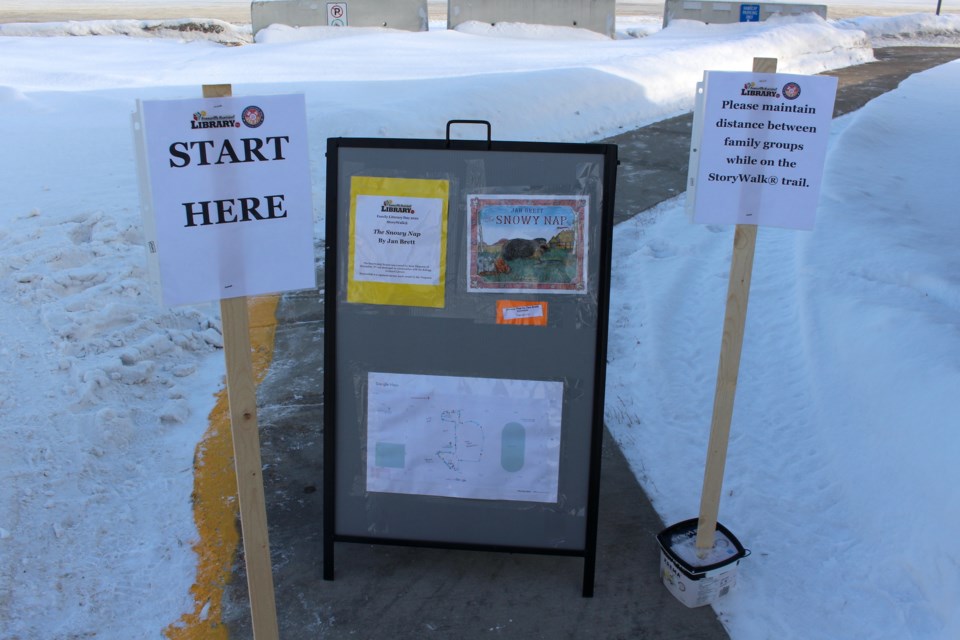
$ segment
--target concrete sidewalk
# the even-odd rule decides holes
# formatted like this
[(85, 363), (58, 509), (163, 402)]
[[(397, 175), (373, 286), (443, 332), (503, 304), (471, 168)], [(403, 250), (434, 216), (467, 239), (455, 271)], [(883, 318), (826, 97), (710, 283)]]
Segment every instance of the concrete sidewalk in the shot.
[[(534, 639), (719, 639), (728, 637), (711, 608), (688, 609), (675, 600), (660, 583), (655, 535), (664, 527), (610, 436), (605, 434), (601, 479), (595, 596), (587, 600), (580, 595), (583, 561), (579, 558), (445, 550), (337, 543), (337, 580), (322, 581), (323, 386), (323, 291), (286, 294), (278, 307), (274, 364), (258, 391), (264, 477), (281, 639), (474, 638), (490, 637)], [(620, 162), (616, 200), (617, 222), (683, 192), (686, 176), (691, 116), (682, 116), (604, 141), (620, 145)], [(841, 78), (836, 115), (852, 111), (915, 72), (960, 57), (960, 49), (904, 48), (877, 50), (878, 62), (829, 73)], [(242, 555), (225, 596), (224, 619), (232, 639), (252, 638)]]

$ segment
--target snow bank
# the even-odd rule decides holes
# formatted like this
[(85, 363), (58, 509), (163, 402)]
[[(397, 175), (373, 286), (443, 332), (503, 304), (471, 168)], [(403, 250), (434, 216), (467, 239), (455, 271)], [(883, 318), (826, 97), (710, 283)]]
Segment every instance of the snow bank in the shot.
[(864, 31), (870, 38), (874, 47), (902, 46), (960, 46), (960, 14), (945, 14), (938, 16), (931, 13), (919, 13), (906, 15), (889, 17), (876, 17), (870, 16), (837, 21), (836, 26), (843, 28), (851, 28)]
[(158, 38), (173, 38), (185, 42), (205, 40), (228, 45), (246, 44), (252, 42), (251, 29), (250, 25), (238, 26), (224, 21), (213, 19), (181, 19), (177, 20), (99, 20), (41, 23), (18, 23), (0, 24), (0, 36), (52, 37), (68, 35), (73, 36), (116, 36)]
[(151, 303), (145, 285), (139, 216), (132, 212), (78, 208), (70, 213), (27, 212), (7, 222), (0, 233), (0, 298), (3, 307), (0, 388), (3, 445), (0, 522), (3, 531), (0, 600), (4, 605), (4, 632), (23, 638), (77, 637), (86, 634), (123, 638), (132, 618), (143, 628), (161, 629), (172, 621), (169, 612), (187, 609), (195, 559), (189, 547), (195, 536), (189, 499), (193, 484), (192, 453), (204, 429), (218, 375), (215, 356), (222, 341), (216, 316), (198, 309), (164, 310)]

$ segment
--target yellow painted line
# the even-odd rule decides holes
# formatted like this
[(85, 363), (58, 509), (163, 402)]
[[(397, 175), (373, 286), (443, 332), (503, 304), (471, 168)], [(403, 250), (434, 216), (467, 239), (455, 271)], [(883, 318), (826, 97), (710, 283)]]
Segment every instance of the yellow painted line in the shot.
[[(225, 588), (232, 578), (232, 569), (239, 545), (237, 485), (233, 457), (233, 448), (227, 392), (226, 387), (217, 394), (217, 401), (209, 417), (209, 426), (194, 455), (194, 490), (192, 494), (193, 511), (199, 537), (193, 548), (198, 557), (197, 576), (190, 591), (194, 601), (193, 611), (185, 614), (176, 622), (164, 629), (164, 636), (170, 640), (227, 640), (228, 630), (222, 619), (222, 601)], [(265, 378), (273, 357), (278, 295), (248, 298), (253, 372), (257, 385)]]

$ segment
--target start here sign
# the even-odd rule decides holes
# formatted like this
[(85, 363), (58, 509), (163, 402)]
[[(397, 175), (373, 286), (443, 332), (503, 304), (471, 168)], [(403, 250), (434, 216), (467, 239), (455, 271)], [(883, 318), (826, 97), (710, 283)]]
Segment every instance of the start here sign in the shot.
[(142, 184), (149, 193), (144, 202), (145, 233), (150, 257), (159, 273), (163, 303), (171, 306), (314, 287), (316, 283), (313, 238), (313, 213), (304, 97), (300, 95), (279, 95), (152, 101), (141, 101), (138, 106)]
[(709, 224), (750, 224), (808, 230), (813, 229), (838, 81), (834, 77), (744, 72), (709, 72), (705, 73), (694, 124), (688, 198), (692, 193), (694, 222)]

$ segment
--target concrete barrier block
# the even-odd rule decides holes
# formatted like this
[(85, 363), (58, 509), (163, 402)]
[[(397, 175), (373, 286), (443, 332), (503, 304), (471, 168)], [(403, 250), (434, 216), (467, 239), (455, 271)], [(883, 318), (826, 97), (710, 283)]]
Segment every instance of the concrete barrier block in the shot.
[(665, 0), (663, 25), (665, 28), (672, 19), (697, 20), (708, 24), (719, 23), (753, 22), (766, 20), (773, 15), (797, 15), (805, 13), (814, 13), (826, 19), (827, 13), (827, 5), (765, 2), (725, 2), (714, 0)]
[(448, 0), (448, 29), (453, 29), (464, 22), (477, 21), (492, 24), (500, 22), (511, 22), (583, 28), (600, 33), (612, 38), (615, 34), (615, 0)]

